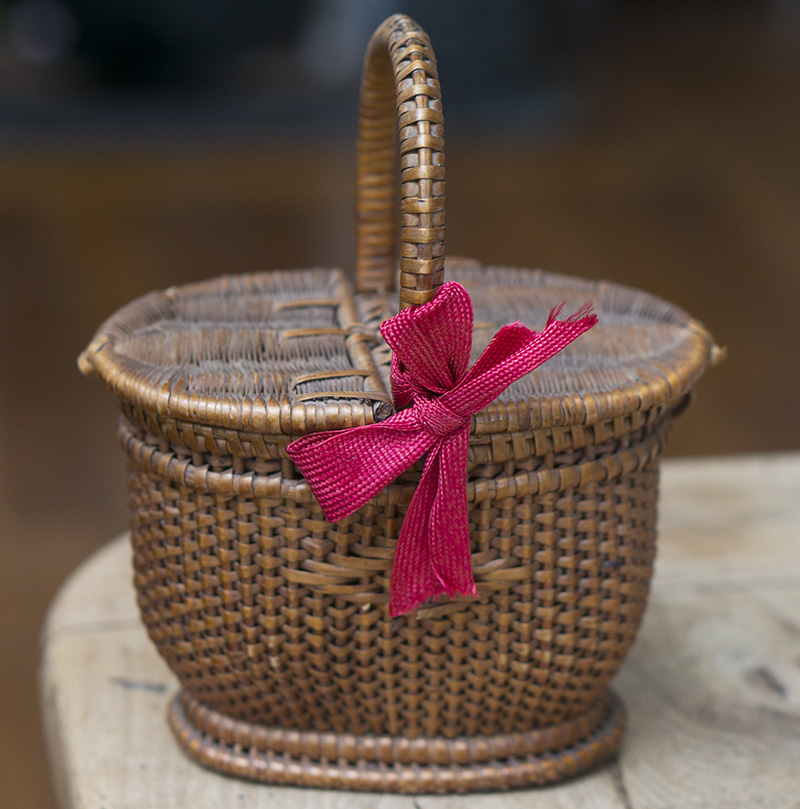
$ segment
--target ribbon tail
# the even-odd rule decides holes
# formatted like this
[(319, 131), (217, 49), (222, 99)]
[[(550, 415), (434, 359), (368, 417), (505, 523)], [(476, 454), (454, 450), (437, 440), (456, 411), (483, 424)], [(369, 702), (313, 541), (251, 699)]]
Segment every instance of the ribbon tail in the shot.
[(474, 597), (478, 595), (473, 576), (466, 486), (467, 480), (467, 461), (469, 438), (469, 429), (467, 425), (443, 440), (439, 454), (439, 478), (437, 491), (430, 519), (430, 555), (432, 565), (448, 594)]
[(412, 611), (428, 600), (441, 594), (478, 596), (472, 575), (466, 495), (466, 462), (469, 432), (466, 427), (443, 439), (430, 452), (420, 481), (404, 518), (393, 562), (389, 610), (392, 617)]
[(307, 434), (287, 446), (286, 452), (306, 478), (328, 521), (335, 522), (346, 517), (376, 495), (425, 453), (436, 440), (420, 427), (410, 409), (396, 414), (384, 422), (343, 430)]
[(563, 320), (557, 319), (564, 305), (552, 309), (544, 329), (537, 334), (520, 323), (507, 324), (501, 328), (466, 375), (456, 386), (441, 397), (442, 403), (455, 412), (473, 413), (487, 406), (511, 384), (537, 368), (556, 354), (597, 323), (597, 316), (592, 313), (593, 305), (589, 301), (575, 313)]

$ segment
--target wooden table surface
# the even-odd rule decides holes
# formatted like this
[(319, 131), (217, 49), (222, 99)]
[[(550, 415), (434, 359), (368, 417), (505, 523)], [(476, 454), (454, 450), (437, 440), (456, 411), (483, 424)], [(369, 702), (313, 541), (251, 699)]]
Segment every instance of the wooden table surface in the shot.
[(800, 453), (667, 461), (663, 468), (659, 552), (652, 594), (642, 631), (613, 685), (629, 707), (629, 728), (616, 762), (556, 787), (489, 795), (416, 797), (310, 790), (249, 784), (201, 769), (180, 753), (164, 722), (165, 705), (177, 684), (148, 641), (136, 612), (125, 536), (111, 541), (72, 575), (53, 604), (43, 635), (42, 699), (55, 779), (64, 809), (201, 809), (223, 807), (350, 809), (442, 809), (449, 807), (566, 808), (723, 807), (800, 807)]

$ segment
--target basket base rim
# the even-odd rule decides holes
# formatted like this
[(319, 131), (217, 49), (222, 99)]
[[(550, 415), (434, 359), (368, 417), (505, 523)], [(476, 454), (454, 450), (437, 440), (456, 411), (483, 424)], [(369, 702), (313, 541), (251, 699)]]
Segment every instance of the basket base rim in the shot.
[[(333, 758), (323, 753), (337, 747), (336, 738), (353, 735), (327, 732), (276, 730), (285, 740), (280, 750), (270, 749), (262, 726), (231, 718), (204, 706), (186, 692), (178, 692), (170, 702), (167, 713), (168, 723), (179, 745), (190, 758), (210, 769), (247, 780), (277, 785), (410, 794), (476, 792), (549, 785), (581, 774), (613, 756), (619, 747), (626, 726), (626, 712), (622, 701), (609, 688), (587, 712), (561, 725), (538, 729), (525, 734), (500, 734), (479, 739), (491, 741), (494, 749), (505, 745), (510, 755), (463, 762), (465, 748), (475, 749), (474, 739), (467, 737), (426, 739), (431, 749), (437, 749), (437, 761), (399, 760), (392, 758), (391, 750), (380, 760)], [(521, 738), (538, 751), (525, 755), (515, 755)], [(566, 746), (558, 741), (574, 734), (577, 726), (586, 733)], [(259, 746), (249, 744), (258, 730), (262, 731)], [(291, 738), (295, 744), (284, 743)]]

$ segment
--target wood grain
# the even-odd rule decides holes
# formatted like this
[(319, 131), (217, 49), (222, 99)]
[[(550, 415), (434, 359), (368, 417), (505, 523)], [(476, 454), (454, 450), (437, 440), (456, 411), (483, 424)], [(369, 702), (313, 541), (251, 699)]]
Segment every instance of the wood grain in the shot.
[(162, 714), (176, 683), (150, 645), (138, 620), (131, 587), (126, 536), (102, 548), (67, 582), (53, 606), (45, 629), (42, 692), (47, 731), (64, 809), (171, 809), (228, 806), (340, 809), (428, 809), (509, 807), (649, 809), (655, 807), (795, 808), (800, 800), (800, 625), (800, 545), (797, 534), (800, 523), (800, 452), (782, 455), (670, 461), (664, 463), (660, 548), (662, 552), (643, 629), (615, 684), (629, 708), (630, 727), (617, 762), (566, 784), (540, 790), (466, 797), (411, 797), (266, 787), (245, 783), (203, 770), (183, 756), (168, 731)]

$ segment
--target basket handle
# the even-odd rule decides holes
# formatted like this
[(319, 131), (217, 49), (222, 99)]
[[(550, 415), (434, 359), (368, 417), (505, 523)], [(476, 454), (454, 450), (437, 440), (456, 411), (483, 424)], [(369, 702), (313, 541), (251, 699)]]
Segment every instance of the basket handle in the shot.
[(394, 288), (395, 265), (398, 132), (400, 163), (400, 309), (429, 302), (444, 279), (445, 181), (443, 129), (440, 88), (434, 53), (428, 37), (418, 24), (406, 15), (398, 14), (387, 19), (372, 35), (365, 58), (360, 97), (357, 172), (357, 289), (361, 292), (389, 291)]

